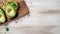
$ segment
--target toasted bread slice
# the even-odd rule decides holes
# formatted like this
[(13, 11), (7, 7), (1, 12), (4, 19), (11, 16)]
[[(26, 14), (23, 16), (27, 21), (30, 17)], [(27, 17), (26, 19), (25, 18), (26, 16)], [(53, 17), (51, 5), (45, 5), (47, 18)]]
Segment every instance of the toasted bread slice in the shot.
[[(12, 19), (7, 18), (7, 20), (4, 24), (0, 24), (1, 25), (5, 25), (14, 20), (22, 17), (29, 13), (29, 11), (24, 1), (16, 0), (12, 0), (15, 1), (18, 3), (19, 7), (18, 6), (16, 17)], [(7, 1), (3, 0), (0, 0), (0, 2), (1, 6), (0, 4), (1, 8), (2, 8), (2, 4)]]

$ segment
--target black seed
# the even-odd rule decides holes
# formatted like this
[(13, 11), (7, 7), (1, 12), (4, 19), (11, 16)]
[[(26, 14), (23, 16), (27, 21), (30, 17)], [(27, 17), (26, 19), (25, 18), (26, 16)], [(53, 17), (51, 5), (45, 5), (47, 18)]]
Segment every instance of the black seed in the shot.
[(16, 23), (17, 23), (17, 22), (16, 21)]

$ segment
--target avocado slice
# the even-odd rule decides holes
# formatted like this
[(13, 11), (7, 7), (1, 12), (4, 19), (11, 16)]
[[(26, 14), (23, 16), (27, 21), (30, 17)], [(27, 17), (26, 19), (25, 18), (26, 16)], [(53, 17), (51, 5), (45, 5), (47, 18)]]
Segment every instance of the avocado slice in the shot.
[(15, 17), (17, 12), (18, 6), (17, 2), (12, 1), (10, 2), (6, 2), (3, 4), (3, 8), (5, 12), (7, 17), (10, 18), (11, 18)]
[(6, 20), (5, 15), (2, 9), (0, 9), (0, 24), (5, 22)]
[(7, 6), (9, 7), (6, 7), (6, 11), (5, 12), (8, 18), (12, 18), (15, 17), (16, 13), (15, 8), (14, 10), (11, 6)]

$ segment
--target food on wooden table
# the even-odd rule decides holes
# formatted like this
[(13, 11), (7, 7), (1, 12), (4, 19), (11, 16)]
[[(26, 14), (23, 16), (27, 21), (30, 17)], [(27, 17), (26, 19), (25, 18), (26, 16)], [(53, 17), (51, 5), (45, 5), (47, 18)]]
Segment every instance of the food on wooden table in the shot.
[(5, 12), (6, 16), (9, 18), (14, 18), (15, 17), (17, 12), (18, 6), (17, 2), (12, 1), (8, 1), (4, 3), (2, 7)]
[(6, 20), (5, 15), (2, 9), (0, 7), (0, 24), (4, 23)]
[[(0, 25), (3, 25), (4, 24), (4, 25), (7, 25), (9, 21), (9, 22), (15, 19), (18, 19), (19, 17), (21, 17), (27, 14), (28, 14), (28, 9), (24, 1), (19, 1), (19, 2), (18, 1), (15, 1), (15, 0), (13, 1), (13, 0), (5, 0), (5, 1), (4, 0), (1, 0), (0, 2), (2, 3), (0, 3), (1, 4), (0, 7), (2, 8), (0, 9)], [(2, 1), (2, 2), (1, 2)]]

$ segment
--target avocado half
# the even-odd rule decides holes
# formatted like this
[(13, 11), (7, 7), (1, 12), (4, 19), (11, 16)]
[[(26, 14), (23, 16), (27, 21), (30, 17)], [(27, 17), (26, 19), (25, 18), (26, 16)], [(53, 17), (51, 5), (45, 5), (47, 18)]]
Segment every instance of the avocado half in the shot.
[(0, 9), (0, 24), (5, 22), (6, 20), (5, 15), (2, 9)]
[(11, 1), (10, 2), (6, 2), (3, 4), (3, 8), (5, 12), (7, 17), (10, 18), (14, 18), (15, 17), (17, 12), (18, 6), (17, 2)]

